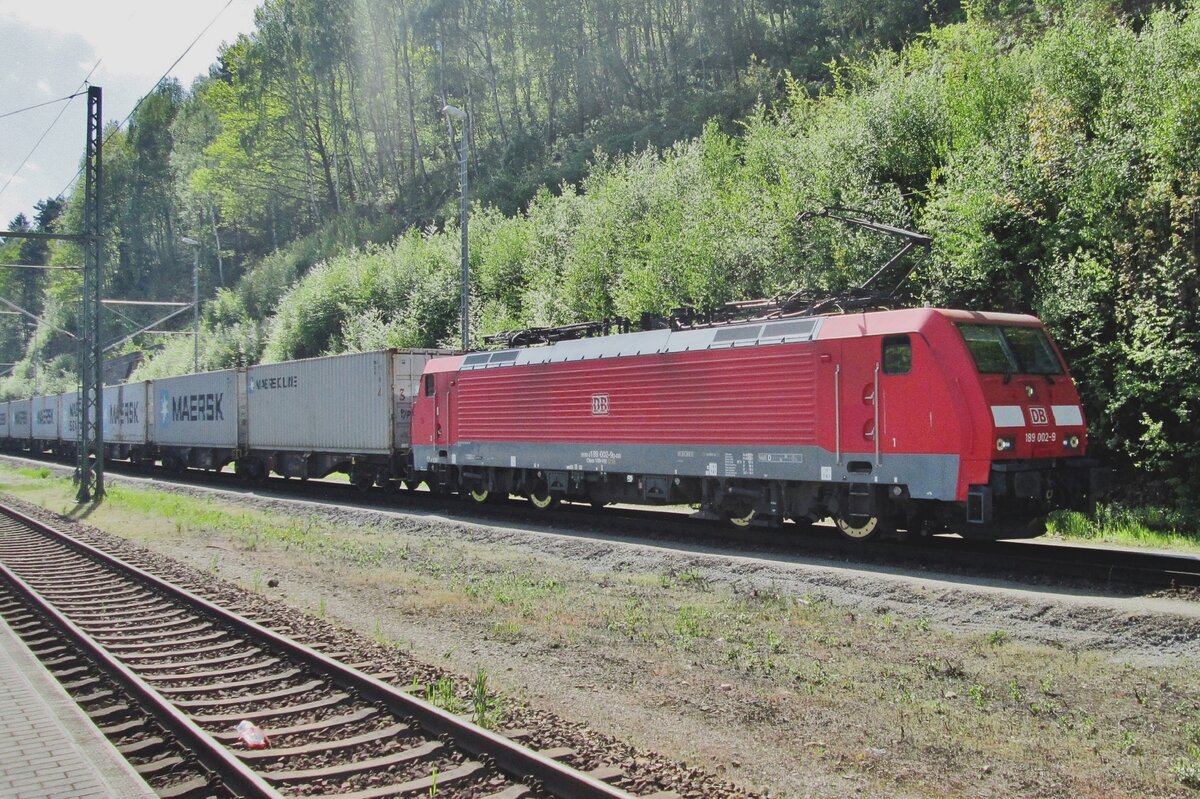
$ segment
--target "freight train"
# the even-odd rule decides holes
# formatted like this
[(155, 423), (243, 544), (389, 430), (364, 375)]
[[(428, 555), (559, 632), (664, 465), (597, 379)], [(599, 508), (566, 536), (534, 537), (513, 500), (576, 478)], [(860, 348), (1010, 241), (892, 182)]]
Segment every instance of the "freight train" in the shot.
[[(1049, 510), (1088, 507), (1103, 489), (1105, 471), (1086, 457), (1087, 429), (1080, 399), (1062, 356), (1040, 321), (1033, 316), (922, 308), (785, 318), (615, 334), (488, 351), (387, 350), (287, 362), (109, 386), (103, 396), (106, 457), (182, 470), (235, 468), (239, 475), (320, 478), (339, 471), (360, 487), (413, 487), (485, 501), (516, 494), (542, 509), (564, 500), (594, 504), (695, 505), (701, 513), (742, 525), (831, 519), (848, 538), (952, 532), (975, 538), (1033, 537), (1042, 533)], [(77, 436), (78, 394), (0, 402), (0, 442), (8, 449), (73, 454)]]

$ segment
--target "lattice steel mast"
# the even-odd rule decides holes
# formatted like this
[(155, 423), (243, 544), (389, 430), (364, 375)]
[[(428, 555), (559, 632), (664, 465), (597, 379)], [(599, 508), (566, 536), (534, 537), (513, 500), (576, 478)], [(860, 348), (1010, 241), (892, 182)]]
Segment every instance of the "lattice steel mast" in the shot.
[(87, 502), (104, 497), (102, 359), (100, 332), (103, 253), (102, 214), (102, 88), (93, 86), (88, 88), (87, 133), (85, 171), (84, 225), (84, 282), (81, 313), (81, 332), (79, 348), (79, 367), (80, 381), (78, 466), (76, 476), (78, 483), (77, 502)]

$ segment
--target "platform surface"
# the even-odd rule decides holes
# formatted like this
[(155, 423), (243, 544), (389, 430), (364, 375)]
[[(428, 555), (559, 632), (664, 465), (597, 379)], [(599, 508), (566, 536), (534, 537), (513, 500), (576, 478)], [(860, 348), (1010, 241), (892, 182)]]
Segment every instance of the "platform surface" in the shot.
[(0, 619), (0, 732), (0, 799), (155, 799), (156, 795), (100, 732), (4, 621)]

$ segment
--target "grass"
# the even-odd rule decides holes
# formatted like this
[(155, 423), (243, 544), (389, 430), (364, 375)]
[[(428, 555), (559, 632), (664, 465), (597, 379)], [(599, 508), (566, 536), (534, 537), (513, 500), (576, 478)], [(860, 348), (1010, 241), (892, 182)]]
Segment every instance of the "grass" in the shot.
[[(754, 731), (760, 719), (803, 720), (803, 734), (769, 744), (820, 786), (836, 775), (872, 780), (875, 795), (1168, 795), (1200, 786), (1200, 674), (1193, 664), (1147, 666), (1113, 663), (1108, 656), (1025, 643), (1007, 629), (956, 633), (893, 610), (863, 613), (815, 593), (797, 596), (772, 585), (713, 580), (700, 568), (649, 572), (632, 568), (600, 574), (567, 562), (502, 545), (474, 546), (460, 539), (239, 508), (219, 501), (113, 485), (107, 502), (77, 508), (70, 481), (34, 470), (0, 467), (0, 489), (55, 510), (71, 512), (93, 525), (188, 555), (199, 568), (256, 586), (284, 562), (296, 581), (308, 581), (320, 616), (329, 612), (325, 597), (349, 588), (384, 598), (375, 612), (391, 629), (458, 628), (531, 653), (529, 669), (538, 668), (536, 652), (558, 652), (556, 662), (602, 659), (626, 665), (658, 703), (698, 707), (717, 724)], [(499, 713), (487, 673), (470, 666), (459, 690), (449, 679), (419, 688), (434, 703), (492, 724)], [(361, 632), (383, 641), (383, 622)], [(991, 766), (986, 786), (977, 780), (981, 762)], [(220, 559), (203, 551), (206, 543), (221, 548)], [(429, 661), (441, 655), (441, 649), (419, 655)], [(863, 751), (875, 752), (864, 769)], [(1127, 518), (1113, 510), (1105, 519)]]
[(1200, 528), (1197, 528), (1195, 518), (1180, 510), (1154, 506), (1129, 507), (1118, 504), (1100, 504), (1092, 515), (1071, 511), (1053, 513), (1048, 523), (1049, 534), (1068, 539), (1076, 539), (1129, 546), (1200, 552)]

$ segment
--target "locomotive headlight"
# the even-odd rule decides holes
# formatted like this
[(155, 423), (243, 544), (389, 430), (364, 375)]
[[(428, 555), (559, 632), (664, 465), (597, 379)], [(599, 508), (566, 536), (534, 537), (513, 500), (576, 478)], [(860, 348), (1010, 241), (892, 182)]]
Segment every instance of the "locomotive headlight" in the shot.
[(1015, 445), (1015, 438), (998, 437), (996, 441), (996, 450), (999, 452), (1005, 452), (1014, 449)]
[(1076, 434), (1063, 439), (1064, 447), (1070, 449), (1075, 449), (1079, 447), (1080, 443), (1080, 438)]

